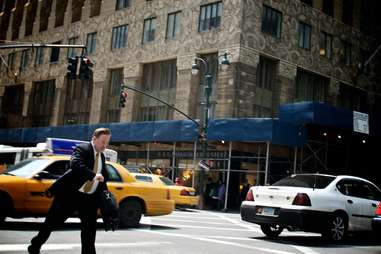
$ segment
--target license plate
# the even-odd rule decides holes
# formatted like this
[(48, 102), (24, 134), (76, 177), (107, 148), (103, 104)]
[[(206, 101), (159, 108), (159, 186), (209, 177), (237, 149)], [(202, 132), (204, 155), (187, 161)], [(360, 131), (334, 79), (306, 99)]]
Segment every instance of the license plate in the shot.
[(275, 209), (270, 207), (259, 207), (261, 208), (257, 208), (257, 214), (266, 215), (268, 215), (273, 216), (275, 213)]

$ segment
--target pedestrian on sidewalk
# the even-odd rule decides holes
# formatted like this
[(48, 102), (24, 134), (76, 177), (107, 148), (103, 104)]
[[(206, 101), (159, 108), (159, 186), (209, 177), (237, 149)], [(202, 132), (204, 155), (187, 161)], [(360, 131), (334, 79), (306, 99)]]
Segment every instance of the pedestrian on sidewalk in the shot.
[(96, 222), (97, 218), (98, 202), (101, 192), (107, 189), (107, 184), (108, 175), (106, 170), (105, 157), (103, 153), (109, 142), (111, 134), (110, 130), (106, 128), (99, 128), (94, 131), (91, 142), (79, 144), (74, 150), (70, 160), (70, 169), (62, 176), (46, 191), (54, 196), (53, 201), (45, 220), (36, 236), (32, 238), (31, 243), (28, 247), (29, 254), (39, 254), (41, 246), (47, 241), (52, 231), (56, 229), (64, 223), (68, 217), (72, 216), (74, 212), (78, 212), (79, 217), (81, 221), (81, 243), (82, 245), (81, 254), (96, 254), (95, 244), (96, 234)]

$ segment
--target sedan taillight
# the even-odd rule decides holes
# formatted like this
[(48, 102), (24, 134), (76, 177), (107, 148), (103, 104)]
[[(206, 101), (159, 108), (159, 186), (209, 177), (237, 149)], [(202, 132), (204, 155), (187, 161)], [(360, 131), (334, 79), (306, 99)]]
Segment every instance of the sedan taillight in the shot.
[(292, 204), (293, 205), (307, 206), (311, 206), (311, 202), (309, 196), (307, 194), (303, 193), (298, 193), (295, 197)]
[(182, 189), (180, 192), (180, 195), (183, 196), (190, 196), (190, 194), (186, 189)]
[(171, 190), (167, 189), (167, 200), (170, 200), (171, 199), (170, 195), (170, 191)]
[(380, 202), (377, 207), (375, 214), (378, 216), (381, 216), (381, 202)]
[(254, 201), (254, 197), (253, 193), (251, 189), (249, 189), (248, 193), (247, 191), (246, 199), (244, 200), (249, 201)]

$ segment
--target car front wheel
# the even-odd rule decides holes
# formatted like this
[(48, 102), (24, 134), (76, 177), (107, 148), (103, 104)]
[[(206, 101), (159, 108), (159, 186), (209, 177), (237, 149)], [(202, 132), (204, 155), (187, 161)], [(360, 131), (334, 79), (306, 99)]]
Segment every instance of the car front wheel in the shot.
[(261, 229), (264, 234), (269, 237), (275, 237), (279, 236), (279, 235), (283, 230), (283, 228), (278, 225), (261, 225)]
[(325, 232), (322, 233), (323, 237), (329, 240), (337, 242), (341, 241), (345, 238), (347, 231), (347, 221), (345, 216), (341, 214), (337, 213), (333, 215), (332, 216), (328, 222), (328, 226)]
[(123, 227), (138, 227), (142, 216), (143, 210), (141, 203), (137, 200), (128, 200), (121, 203), (119, 207), (119, 211), (120, 217), (119, 215), (120, 221), (120, 226)]

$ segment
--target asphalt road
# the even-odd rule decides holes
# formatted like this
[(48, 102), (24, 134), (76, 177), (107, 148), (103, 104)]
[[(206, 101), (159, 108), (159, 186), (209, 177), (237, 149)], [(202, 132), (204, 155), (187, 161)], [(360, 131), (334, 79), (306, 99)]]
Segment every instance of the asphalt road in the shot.
[[(174, 253), (195, 253), (220, 254), (225, 253), (254, 254), (335, 254), (339, 253), (358, 254), (381, 254), (381, 237), (371, 234), (360, 234), (352, 236), (340, 245), (327, 243), (317, 234), (284, 231), (278, 239), (270, 239), (264, 236), (257, 225), (252, 224), (241, 221), (239, 213), (227, 213), (207, 211), (191, 210), (181, 211), (177, 210), (170, 215), (164, 216), (143, 218), (141, 227), (137, 229), (123, 229), (113, 232), (104, 232), (101, 220), (98, 224), (97, 238), (96, 245), (98, 254), (155, 253), (169, 254)], [(27, 218), (23, 219), (7, 219), (5, 224), (0, 227), (0, 254), (10, 253), (11, 254), (26, 253), (26, 248), (30, 240), (36, 233), (43, 219)], [(78, 219), (70, 219), (57, 231), (53, 232), (47, 243), (43, 246), (42, 253), (63, 254), (80, 253), (80, 233)]]

